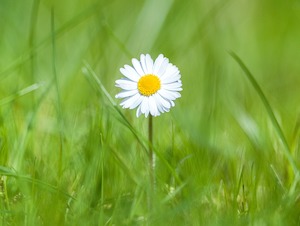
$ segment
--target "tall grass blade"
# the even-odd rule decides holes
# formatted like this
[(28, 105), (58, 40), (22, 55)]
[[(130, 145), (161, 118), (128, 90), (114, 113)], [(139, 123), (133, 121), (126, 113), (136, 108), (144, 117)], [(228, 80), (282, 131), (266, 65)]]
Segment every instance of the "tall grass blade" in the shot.
[(0, 175), (4, 176), (11, 177), (25, 181), (45, 188), (50, 191), (55, 192), (57, 192), (69, 198), (76, 200), (73, 196), (64, 191), (60, 190), (58, 187), (42, 181), (40, 180), (31, 178), (30, 176), (22, 175), (9, 168), (2, 166), (0, 166)]
[(280, 126), (277, 120), (269, 102), (266, 97), (258, 83), (250, 71), (239, 57), (238, 55), (233, 52), (229, 52), (230, 56), (236, 61), (244, 72), (250, 82), (254, 88), (256, 92), (260, 98), (264, 106), (273, 125), (275, 130), (277, 133), (284, 147), (283, 152), (290, 165), (292, 168), (295, 177), (294, 180), (293, 184), (291, 187), (292, 190), (294, 190), (295, 184), (298, 183), (299, 179), (299, 170), (292, 155), (286, 138), (281, 127)]
[(57, 99), (57, 121), (59, 129), (60, 144), (58, 156), (58, 171), (59, 179), (61, 176), (62, 168), (63, 148), (64, 150), (63, 143), (63, 136), (64, 138), (63, 129), (63, 123), (62, 108), (62, 104), (58, 78), (56, 64), (56, 38), (55, 33), (54, 8), (52, 8), (51, 11), (51, 28), (52, 40), (51, 38), (52, 44), (52, 67), (55, 84)]
[(9, 96), (1, 100), (0, 101), (0, 106), (7, 104), (13, 101), (18, 98), (23, 96), (36, 90), (41, 87), (41, 84), (36, 83), (34, 84), (29, 86)]

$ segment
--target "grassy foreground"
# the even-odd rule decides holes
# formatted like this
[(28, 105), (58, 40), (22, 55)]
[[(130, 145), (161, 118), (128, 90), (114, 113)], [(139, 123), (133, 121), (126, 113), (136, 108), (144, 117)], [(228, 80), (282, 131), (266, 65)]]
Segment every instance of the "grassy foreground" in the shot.
[[(211, 1), (199, 0), (184, 1), (176, 0), (131, 0), (127, 1), (107, 0), (0, 0), (0, 225), (198, 225), (300, 225), (300, 146), (300, 63), (300, 2), (296, 0), (283, 1), (277, 0), (215, 0)], [(170, 112), (153, 119), (153, 148), (157, 155), (156, 168), (156, 188), (151, 213), (148, 206), (149, 180), (147, 146), (147, 118), (135, 118), (135, 111), (120, 109), (114, 96), (118, 91), (114, 82), (121, 77), (119, 68), (142, 53), (150, 53), (154, 59), (161, 52), (181, 70), (183, 87), (182, 97), (176, 101), (176, 105)]]

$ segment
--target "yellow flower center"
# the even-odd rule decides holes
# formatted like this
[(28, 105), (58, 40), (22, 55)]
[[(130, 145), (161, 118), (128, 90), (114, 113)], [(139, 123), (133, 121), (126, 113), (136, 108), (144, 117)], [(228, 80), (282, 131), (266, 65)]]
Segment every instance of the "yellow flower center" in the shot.
[(138, 84), (138, 89), (140, 93), (141, 94), (145, 96), (149, 96), (155, 93), (160, 89), (161, 85), (160, 80), (157, 76), (150, 74), (143, 76), (139, 79)]

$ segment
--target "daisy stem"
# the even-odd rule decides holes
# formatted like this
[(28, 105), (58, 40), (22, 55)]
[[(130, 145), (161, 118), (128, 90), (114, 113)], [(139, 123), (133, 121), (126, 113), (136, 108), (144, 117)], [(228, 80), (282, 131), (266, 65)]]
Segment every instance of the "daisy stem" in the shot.
[(153, 118), (151, 114), (149, 117), (148, 131), (149, 147), (149, 176), (150, 182), (149, 201), (149, 209), (151, 213), (153, 209), (153, 200), (155, 188), (155, 154), (153, 151)]

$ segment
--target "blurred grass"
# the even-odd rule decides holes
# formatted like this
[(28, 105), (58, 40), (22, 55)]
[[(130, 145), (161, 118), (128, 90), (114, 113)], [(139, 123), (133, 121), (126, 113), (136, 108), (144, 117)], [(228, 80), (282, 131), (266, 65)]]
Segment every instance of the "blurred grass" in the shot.
[[(226, 225), (300, 225), (299, 184), (291, 170), (292, 162), (299, 168), (299, 123), (300, 45), (299, 40), (300, 2), (296, 0), (284, 1), (275, 0), (255, 1), (220, 0), (208, 1), (151, 0), (139, 1), (69, 0), (65, 1), (35, 0), (20, 1), (2, 0), (0, 6), (0, 176), (0, 225), (148, 225)], [(157, 187), (154, 213), (149, 216), (147, 206), (148, 179), (146, 146), (147, 120), (142, 117), (137, 119), (134, 111), (119, 109), (107, 97), (115, 95), (118, 91), (113, 82), (120, 77), (119, 68), (141, 53), (150, 53), (154, 58), (161, 52), (181, 70), (184, 91), (171, 112), (154, 119), (154, 148), (159, 156), (156, 169)], [(243, 62), (261, 89), (289, 147), (291, 161), (285, 158), (285, 147), (266, 108), (261, 101), (259, 93), (247, 79), (241, 67), (233, 60), (227, 51), (234, 51)]]

